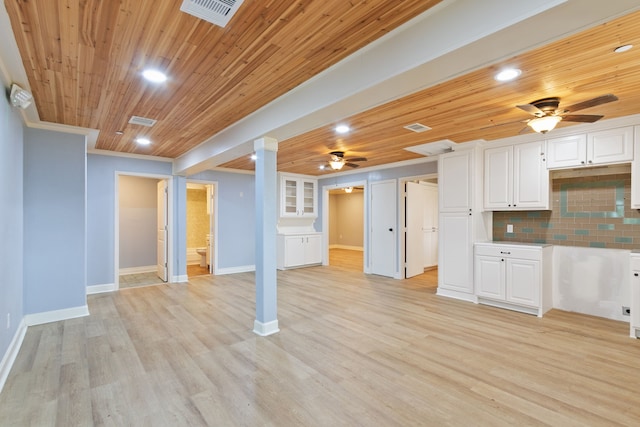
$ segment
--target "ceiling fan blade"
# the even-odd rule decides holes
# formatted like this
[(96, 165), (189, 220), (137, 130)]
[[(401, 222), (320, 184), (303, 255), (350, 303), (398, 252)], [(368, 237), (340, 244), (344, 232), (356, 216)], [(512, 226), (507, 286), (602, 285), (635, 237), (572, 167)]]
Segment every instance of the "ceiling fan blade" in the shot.
[(537, 116), (542, 116), (546, 114), (541, 110), (535, 106), (531, 104), (525, 104), (523, 105), (517, 105), (516, 107), (521, 109), (525, 111), (530, 114)]
[(352, 158), (346, 159), (347, 162), (356, 162), (367, 161), (367, 158), (365, 157), (356, 157)]
[(531, 132), (532, 131), (531, 127), (527, 126), (526, 127), (522, 129), (519, 133), (520, 134), (526, 134)]
[(577, 103), (563, 109), (567, 112), (572, 112), (592, 107), (619, 100), (616, 96), (612, 94), (606, 94), (608, 95), (603, 95), (589, 100)]
[(359, 165), (355, 163), (351, 163), (347, 162), (346, 164), (345, 162), (345, 165), (350, 167), (352, 168), (356, 168), (360, 166), (361, 165)]
[(565, 115), (561, 117), (563, 121), (579, 122), (586, 123), (592, 123), (597, 121), (604, 117), (603, 115)]

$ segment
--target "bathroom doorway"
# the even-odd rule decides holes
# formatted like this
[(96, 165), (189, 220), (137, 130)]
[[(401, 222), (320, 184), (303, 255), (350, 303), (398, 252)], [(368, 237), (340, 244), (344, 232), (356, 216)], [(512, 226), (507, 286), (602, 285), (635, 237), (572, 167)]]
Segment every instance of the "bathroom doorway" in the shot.
[(205, 275), (214, 274), (216, 264), (216, 226), (217, 188), (216, 183), (200, 181), (187, 181), (186, 208), (186, 246), (187, 274), (188, 278)]

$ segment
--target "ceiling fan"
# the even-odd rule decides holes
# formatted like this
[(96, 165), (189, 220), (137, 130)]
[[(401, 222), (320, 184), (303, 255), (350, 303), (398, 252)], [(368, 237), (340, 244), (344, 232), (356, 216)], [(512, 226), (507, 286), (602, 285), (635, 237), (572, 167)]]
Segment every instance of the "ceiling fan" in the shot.
[(524, 133), (529, 130), (529, 127), (535, 131), (543, 134), (553, 129), (561, 121), (592, 123), (604, 117), (603, 115), (584, 115), (566, 114), (569, 113), (619, 100), (614, 94), (607, 94), (563, 108), (559, 108), (560, 98), (558, 97), (543, 98), (524, 105), (517, 105), (517, 107), (536, 117), (526, 121), (528, 127), (523, 129), (520, 133)]
[(367, 161), (367, 158), (363, 157), (358, 157), (348, 158), (348, 159), (344, 157), (345, 153), (344, 151), (333, 151), (329, 153), (330, 159), (326, 165), (321, 166), (322, 169), (326, 169), (329, 168), (333, 170), (340, 170), (344, 165), (354, 168), (359, 167), (359, 164), (353, 162), (360, 162)]

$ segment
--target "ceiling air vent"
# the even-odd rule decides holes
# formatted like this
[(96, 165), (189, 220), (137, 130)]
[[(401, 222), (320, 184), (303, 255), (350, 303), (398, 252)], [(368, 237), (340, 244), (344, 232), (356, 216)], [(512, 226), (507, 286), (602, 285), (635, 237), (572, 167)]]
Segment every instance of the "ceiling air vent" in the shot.
[(156, 124), (157, 120), (147, 118), (138, 116), (132, 116), (128, 123), (133, 124), (140, 125), (148, 127), (152, 127)]
[(404, 128), (417, 133), (423, 132), (429, 130), (433, 129), (425, 125), (419, 123), (415, 123), (405, 126), (404, 127)]
[(187, 13), (221, 27), (225, 27), (226, 25), (236, 12), (244, 0), (183, 0), (180, 10)]

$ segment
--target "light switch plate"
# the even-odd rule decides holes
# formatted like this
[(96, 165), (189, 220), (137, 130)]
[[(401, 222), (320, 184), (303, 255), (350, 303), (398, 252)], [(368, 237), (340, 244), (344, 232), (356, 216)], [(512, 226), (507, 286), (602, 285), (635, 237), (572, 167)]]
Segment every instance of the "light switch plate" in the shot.
[(507, 233), (513, 233), (513, 224), (507, 224)]

